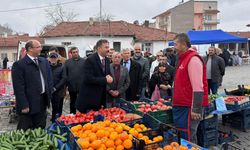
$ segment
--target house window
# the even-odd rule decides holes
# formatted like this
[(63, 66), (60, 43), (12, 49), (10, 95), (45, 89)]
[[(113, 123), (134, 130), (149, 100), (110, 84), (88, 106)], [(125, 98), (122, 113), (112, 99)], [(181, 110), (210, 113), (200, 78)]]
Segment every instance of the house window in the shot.
[(212, 16), (210, 15), (205, 15), (204, 18), (206, 20), (212, 20)]
[(121, 48), (121, 42), (113, 42), (113, 47), (115, 50), (116, 51), (120, 52)]
[(205, 25), (204, 30), (212, 30), (212, 26), (206, 26)]
[(62, 42), (62, 46), (63, 45), (67, 46), (73, 44), (70, 42)]
[(153, 44), (151, 43), (144, 43), (142, 46), (143, 51), (147, 51), (152, 53), (153, 49)]
[(2, 60), (7, 57), (7, 53), (1, 53), (1, 58)]
[(12, 57), (15, 62), (17, 59), (17, 53), (12, 53)]

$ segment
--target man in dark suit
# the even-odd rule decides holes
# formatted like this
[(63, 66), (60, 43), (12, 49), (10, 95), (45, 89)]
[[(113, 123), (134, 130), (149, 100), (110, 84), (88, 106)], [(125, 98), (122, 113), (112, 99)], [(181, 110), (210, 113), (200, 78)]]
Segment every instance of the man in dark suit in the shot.
[(52, 75), (50, 67), (48, 61), (44, 58), (38, 57), (42, 49), (40, 42), (35, 40), (31, 40), (26, 43), (25, 47), (27, 51), (27, 55), (23, 58), (13, 64), (12, 71), (12, 77), (13, 83), (14, 93), (16, 97), (16, 106), (17, 114), (19, 114), (19, 120), (18, 124), (17, 129), (22, 129), (26, 130), (30, 128), (39, 128), (37, 127), (45, 128), (46, 124), (46, 117), (47, 119), (46, 108), (50, 105), (51, 93), (53, 86)]
[(122, 63), (122, 66), (126, 67), (128, 69), (130, 78), (130, 85), (126, 91), (126, 100), (131, 101), (138, 100), (140, 96), (141, 91), (140, 87), (141, 73), (141, 68), (140, 64), (135, 61), (131, 59), (131, 53), (130, 49), (123, 49), (122, 54), (123, 59), (121, 63)]
[(101, 39), (96, 44), (97, 52), (88, 57), (85, 62), (83, 66), (83, 81), (80, 89), (79, 96), (76, 102), (76, 107), (80, 112), (84, 113), (88, 110), (99, 110), (102, 106), (106, 106), (106, 98), (107, 94), (106, 85), (112, 83), (113, 79), (110, 75), (110, 62), (108, 58), (106, 57), (109, 51), (109, 43), (107, 40)]

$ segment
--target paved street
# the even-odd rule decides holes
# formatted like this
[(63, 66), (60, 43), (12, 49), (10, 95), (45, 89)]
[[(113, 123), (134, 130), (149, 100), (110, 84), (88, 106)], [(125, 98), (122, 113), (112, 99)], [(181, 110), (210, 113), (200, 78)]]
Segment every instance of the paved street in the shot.
[[(228, 89), (232, 89), (236, 87), (239, 84), (246, 84), (244, 85), (250, 84), (250, 76), (249, 78), (250, 72), (250, 65), (245, 65), (243, 66), (231, 67), (227, 67), (226, 70), (226, 75), (224, 76), (222, 88), (221, 86), (219, 90), (221, 94), (223, 91), (224, 93), (224, 88)], [(241, 143), (234, 143), (234, 145), (236, 145), (242, 148), (243, 149), (250, 150), (250, 130), (247, 132), (243, 132), (239, 130), (235, 129), (232, 128), (227, 125), (228, 126), (224, 126), (220, 125), (220, 130), (227, 131), (231, 131), (240, 138)], [(10, 123), (9, 122), (9, 109), (4, 109), (0, 110), (0, 132), (3, 132), (12, 130), (16, 128), (16, 122)], [(67, 99), (65, 102), (64, 109), (64, 113), (69, 113), (69, 105)], [(47, 124), (49, 125), (50, 123), (49, 118), (50, 120), (50, 115), (49, 115)]]

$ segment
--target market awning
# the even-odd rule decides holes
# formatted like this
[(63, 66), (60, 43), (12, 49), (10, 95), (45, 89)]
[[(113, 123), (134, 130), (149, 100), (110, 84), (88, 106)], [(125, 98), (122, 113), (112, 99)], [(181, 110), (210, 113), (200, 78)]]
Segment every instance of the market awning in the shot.
[[(187, 33), (191, 41), (191, 44), (195, 45), (206, 44), (212, 44), (229, 43), (243, 43), (247, 42), (247, 38), (242, 38), (225, 32), (221, 30), (207, 30), (205, 31), (190, 31)], [(173, 46), (174, 43), (173, 42), (169, 42), (169, 45), (172, 46)]]

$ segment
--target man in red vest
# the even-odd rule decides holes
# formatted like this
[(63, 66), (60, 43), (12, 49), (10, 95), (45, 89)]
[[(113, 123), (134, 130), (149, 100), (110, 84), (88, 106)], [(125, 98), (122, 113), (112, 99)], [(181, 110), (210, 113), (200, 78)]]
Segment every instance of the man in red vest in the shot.
[(187, 35), (183, 33), (176, 35), (174, 42), (174, 46), (178, 55), (178, 61), (175, 78), (174, 84), (173, 105), (173, 114), (174, 122), (175, 126), (181, 130), (181, 138), (183, 138), (194, 143), (197, 143), (197, 139), (196, 134), (199, 123), (202, 118), (202, 111), (204, 107), (208, 105), (208, 88), (206, 76), (206, 66), (203, 61), (203, 60), (196, 51), (191, 48), (191, 44), (189, 39)]

